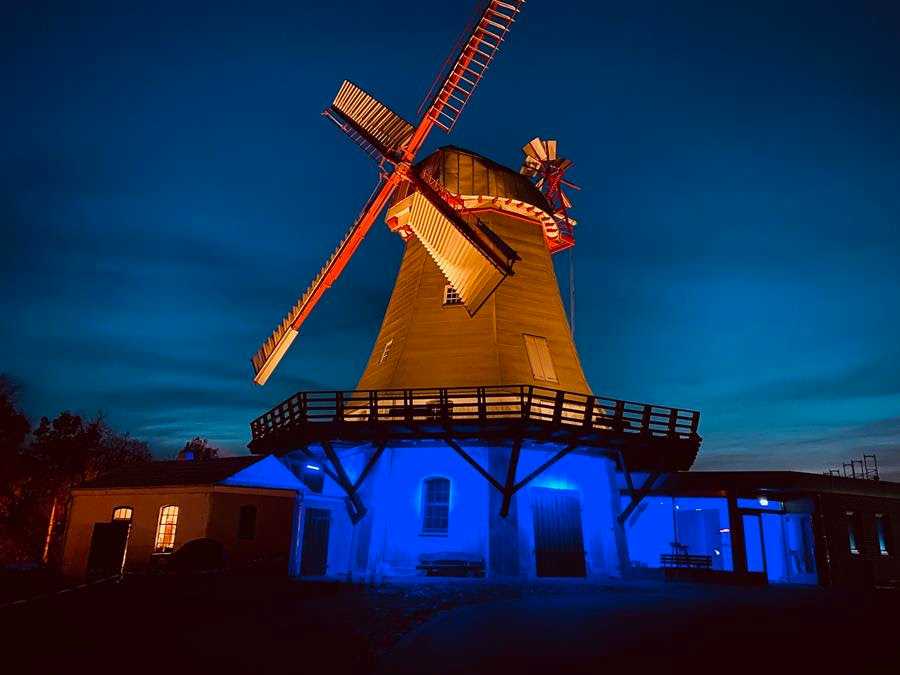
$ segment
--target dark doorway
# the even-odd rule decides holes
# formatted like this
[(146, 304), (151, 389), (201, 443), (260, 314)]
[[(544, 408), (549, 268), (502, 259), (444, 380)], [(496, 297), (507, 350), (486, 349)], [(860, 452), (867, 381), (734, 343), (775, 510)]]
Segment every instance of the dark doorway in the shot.
[(327, 509), (307, 508), (305, 515), (305, 522), (303, 535), (301, 559), (301, 576), (320, 576), (326, 574), (331, 512)]
[(131, 522), (127, 520), (117, 520), (110, 522), (99, 522), (94, 524), (87, 566), (87, 575), (93, 577), (113, 576), (122, 572)]
[(577, 493), (566, 490), (535, 488), (532, 501), (537, 575), (541, 577), (582, 577), (586, 575), (580, 504)]

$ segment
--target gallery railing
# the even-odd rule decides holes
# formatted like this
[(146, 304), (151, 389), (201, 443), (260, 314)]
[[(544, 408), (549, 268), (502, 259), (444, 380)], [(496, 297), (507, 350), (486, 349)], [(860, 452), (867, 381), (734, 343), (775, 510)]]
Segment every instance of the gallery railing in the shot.
[(687, 440), (696, 439), (700, 413), (696, 411), (582, 394), (529, 385), (437, 388), (357, 391), (317, 391), (299, 392), (251, 422), (252, 438), (256, 441), (285, 430), (301, 430), (308, 425), (327, 423), (476, 423), (497, 420), (516, 420), (545, 423), (573, 428), (580, 427), (586, 431), (604, 431)]

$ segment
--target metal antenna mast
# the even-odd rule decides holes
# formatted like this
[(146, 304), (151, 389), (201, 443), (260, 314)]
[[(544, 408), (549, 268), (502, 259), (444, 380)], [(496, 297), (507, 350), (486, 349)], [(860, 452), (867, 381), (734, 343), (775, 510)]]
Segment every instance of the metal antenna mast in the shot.
[(573, 338), (575, 334), (575, 299), (576, 294), (575, 285), (575, 272), (574, 247), (570, 247), (569, 252), (569, 316), (570, 328)]

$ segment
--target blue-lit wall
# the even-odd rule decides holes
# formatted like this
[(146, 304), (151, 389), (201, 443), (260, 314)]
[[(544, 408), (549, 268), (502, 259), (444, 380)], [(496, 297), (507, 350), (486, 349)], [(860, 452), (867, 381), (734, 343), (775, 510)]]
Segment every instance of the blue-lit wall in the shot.
[[(305, 513), (308, 508), (326, 509), (331, 513), (328, 545), (326, 577), (344, 580), (350, 578), (355, 529), (349, 517), (345, 503), (345, 494), (337, 483), (325, 476), (321, 493), (311, 492), (306, 486), (302, 487), (302, 504), (298, 536), (302, 539), (302, 531), (305, 526)], [(316, 466), (316, 462), (311, 462), (298, 452), (282, 458), (282, 462), (289, 467), (295, 476), (300, 476), (307, 465)], [(349, 468), (355, 471), (364, 459), (361, 451), (348, 453), (347, 462)]]
[[(734, 571), (735, 563), (727, 498), (647, 495), (621, 528), (616, 517), (631, 501), (622, 491), (625, 477), (615, 471), (615, 462), (605, 457), (571, 453), (535, 477), (513, 497), (508, 518), (499, 518), (501, 497), (482, 475), (443, 442), (435, 441), (386, 449), (360, 490), (368, 514), (354, 525), (348, 515), (345, 492), (327, 476), (319, 494), (304, 489), (304, 508), (325, 508), (331, 512), (327, 575), (335, 578), (370, 579), (421, 574), (416, 568), (425, 553), (483, 559), (488, 576), (536, 577), (535, 504), (547, 498), (547, 490), (557, 490), (577, 500), (587, 577), (620, 576), (626, 568), (661, 568), (661, 555), (676, 552), (711, 556), (713, 570)], [(737, 496), (734, 504), (744, 532), (743, 551), (748, 571), (765, 573), (771, 583), (817, 583), (811, 503), (806, 500), (783, 502), (758, 496)], [(447, 534), (423, 533), (423, 482), (432, 477), (446, 478), (450, 484), (449, 521)], [(501, 484), (506, 481), (509, 448), (487, 447), (468, 442), (462, 447)], [(521, 481), (560, 451), (560, 444), (526, 442), (522, 447), (515, 481)], [(375, 450), (371, 443), (338, 451), (351, 482), (356, 479)], [(295, 452), (284, 459), (297, 476), (309, 468), (309, 460)], [(639, 486), (645, 477), (635, 474), (634, 481)]]
[[(388, 448), (380, 459), (370, 498), (370, 515), (374, 521), (368, 556), (369, 566), (377, 575), (398, 576), (415, 574), (420, 554), (463, 553), (488, 560), (488, 490), (492, 489), (484, 478), (451, 449), (442, 443), (412, 447)], [(446, 535), (423, 534), (423, 483), (429, 477), (442, 477), (450, 480), (450, 498), (448, 530)], [(487, 451), (482, 448), (467, 446), (466, 450), (483, 466), (487, 466)]]
[[(569, 454), (537, 477), (517, 494), (520, 541), (520, 564), (528, 577), (536, 577), (534, 550), (535, 545), (532, 507), (536, 496), (534, 488), (547, 488), (571, 491), (578, 496), (581, 507), (582, 528), (586, 557), (587, 573), (589, 577), (619, 576), (621, 572), (621, 561), (615, 534), (617, 510), (614, 462), (608, 458), (575, 454)], [(523, 449), (516, 480), (521, 480), (553, 455), (558, 450), (558, 446), (534, 444)]]
[[(306, 507), (328, 508), (333, 512), (329, 546), (328, 576), (377, 579), (418, 574), (416, 568), (423, 554), (460, 553), (483, 559), (489, 576), (497, 572), (491, 568), (491, 546), (504, 547), (504, 553), (519, 561), (516, 577), (529, 578), (536, 576), (533, 501), (538, 491), (549, 489), (563, 490), (578, 498), (588, 577), (620, 576), (624, 557), (617, 542), (616, 521), (619, 506), (615, 481), (615, 464), (607, 458), (571, 453), (532, 480), (515, 495), (508, 519), (500, 521), (497, 496), (491, 499), (492, 485), (452, 449), (440, 442), (424, 442), (413, 446), (387, 447), (362, 487), (361, 494), (368, 514), (354, 526), (349, 523), (342, 489), (329, 478), (325, 479), (322, 494), (305, 493)], [(446, 535), (423, 534), (423, 483), (429, 477), (444, 477), (450, 481), (449, 527)], [(515, 480), (521, 480), (560, 450), (560, 444), (525, 444), (522, 449)], [(357, 477), (374, 448), (368, 444), (339, 452), (351, 481)], [(489, 448), (465, 443), (465, 450), (486, 469), (493, 466), (495, 478), (502, 483), (506, 478), (506, 462), (496, 462), (496, 447), (492, 465)], [(301, 471), (307, 460), (295, 454), (291, 459), (295, 471)]]
[[(491, 544), (490, 528), (500, 526), (498, 509), (491, 510), (490, 491), (494, 490), (485, 479), (451, 449), (441, 443), (387, 449), (372, 476), (367, 504), (372, 520), (367, 557), (369, 574), (373, 576), (414, 575), (421, 555), (427, 553), (463, 553), (483, 558), (490, 574)], [(569, 454), (517, 493), (507, 522), (516, 523), (517, 538), (493, 537), (493, 546), (510, 546), (519, 559), (519, 577), (536, 576), (532, 499), (536, 487), (571, 491), (579, 500), (588, 576), (619, 575), (620, 563), (615, 534), (614, 464), (606, 458)], [(451, 487), (449, 525), (447, 536), (422, 534), (422, 483), (433, 475), (449, 478)], [(519, 481), (560, 449), (558, 445), (526, 445), (522, 449), (517, 475)], [(468, 443), (464, 449), (486, 469), (490, 466), (487, 448)], [(504, 482), (505, 466), (494, 477)]]

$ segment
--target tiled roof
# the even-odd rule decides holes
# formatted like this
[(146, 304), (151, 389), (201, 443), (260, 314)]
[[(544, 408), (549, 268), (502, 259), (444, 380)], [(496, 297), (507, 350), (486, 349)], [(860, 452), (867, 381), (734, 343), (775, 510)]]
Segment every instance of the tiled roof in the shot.
[(127, 465), (81, 485), (80, 488), (104, 488), (203, 485), (216, 484), (264, 458), (260, 455), (250, 456), (228, 457), (205, 460), (185, 460), (157, 461)]

